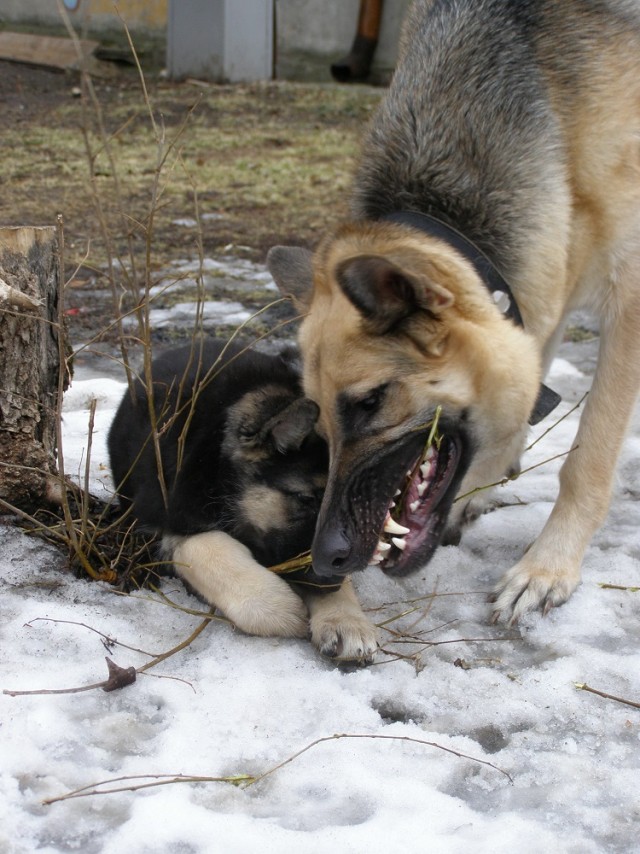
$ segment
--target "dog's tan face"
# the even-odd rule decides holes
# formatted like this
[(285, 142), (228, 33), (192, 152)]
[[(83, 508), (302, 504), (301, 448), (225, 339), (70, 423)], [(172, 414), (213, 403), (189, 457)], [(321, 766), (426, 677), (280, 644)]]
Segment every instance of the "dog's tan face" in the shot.
[[(388, 223), (346, 227), (319, 249), (313, 269), (300, 250), (274, 249), (268, 263), (281, 289), (307, 307), (299, 338), (304, 358), (304, 392), (321, 407), (318, 429), (330, 446), (330, 472), (312, 550), (314, 569), (319, 574), (350, 573), (376, 562), (389, 574), (404, 575), (424, 565), (440, 541), (446, 525), (454, 524), (469, 501), (453, 499), (501, 477), (518, 457), (539, 384), (540, 370), (535, 347), (527, 335), (502, 315), (468, 263), (440, 241), (408, 236), (406, 230)], [(442, 407), (439, 422), (440, 448), (424, 451), (437, 407)]]

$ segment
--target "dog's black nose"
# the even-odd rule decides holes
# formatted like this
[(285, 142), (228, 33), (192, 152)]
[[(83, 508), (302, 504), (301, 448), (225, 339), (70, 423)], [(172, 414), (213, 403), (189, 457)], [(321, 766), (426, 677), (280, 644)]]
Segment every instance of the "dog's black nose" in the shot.
[(319, 576), (327, 576), (345, 574), (348, 570), (346, 565), (351, 554), (351, 544), (344, 532), (337, 529), (318, 532), (314, 541), (312, 549), (312, 562), (314, 570)]

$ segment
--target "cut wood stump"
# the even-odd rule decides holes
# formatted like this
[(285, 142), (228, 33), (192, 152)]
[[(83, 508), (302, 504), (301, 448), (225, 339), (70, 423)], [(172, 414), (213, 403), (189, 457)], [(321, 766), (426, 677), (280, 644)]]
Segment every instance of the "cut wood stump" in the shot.
[(58, 272), (57, 232), (55, 227), (0, 228), (0, 498), (28, 513), (51, 502), (57, 490), (56, 437), (58, 390), (60, 371), (58, 302), (61, 285)]

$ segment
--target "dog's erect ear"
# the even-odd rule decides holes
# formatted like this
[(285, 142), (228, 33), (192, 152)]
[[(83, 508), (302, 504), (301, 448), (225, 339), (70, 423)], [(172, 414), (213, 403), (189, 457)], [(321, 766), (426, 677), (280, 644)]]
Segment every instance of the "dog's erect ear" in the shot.
[(300, 247), (293, 247), (277, 246), (270, 249), (267, 255), (267, 266), (276, 284), (283, 295), (292, 297), (297, 308), (304, 311), (309, 307), (311, 300), (313, 280), (312, 265), (312, 253), (307, 249)]
[(265, 442), (270, 435), (278, 451), (283, 454), (300, 448), (303, 442), (312, 431), (319, 415), (319, 408), (314, 402), (306, 398), (300, 398), (295, 400), (279, 413), (270, 419), (261, 431), (261, 437)]
[(426, 310), (436, 315), (453, 303), (453, 295), (444, 288), (427, 281), (418, 280), (384, 257), (372, 255), (363, 255), (341, 262), (336, 271), (336, 278), (343, 292), (362, 315), (372, 332), (383, 334), (392, 330), (401, 321), (418, 310)]

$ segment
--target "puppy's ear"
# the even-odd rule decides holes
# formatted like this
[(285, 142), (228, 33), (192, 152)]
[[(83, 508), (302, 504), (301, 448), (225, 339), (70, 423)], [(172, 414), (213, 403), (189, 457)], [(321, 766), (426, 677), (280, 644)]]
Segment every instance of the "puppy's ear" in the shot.
[(283, 410), (268, 421), (261, 432), (261, 437), (265, 440), (270, 436), (275, 446), (280, 453), (285, 453), (299, 449), (303, 442), (312, 431), (319, 415), (319, 408), (314, 402), (306, 398), (297, 398)]
[(303, 367), (301, 354), (299, 348), (295, 345), (290, 344), (284, 347), (278, 355), (280, 359), (296, 376), (301, 377)]
[(313, 280), (312, 267), (312, 253), (307, 249), (300, 247), (294, 247), (276, 246), (269, 250), (267, 257), (267, 266), (277, 286), (284, 296), (291, 296), (297, 309), (301, 311), (307, 311), (311, 301)]
[(372, 255), (362, 255), (342, 262), (336, 269), (336, 278), (343, 292), (362, 315), (369, 330), (377, 335), (391, 331), (404, 319), (420, 309), (428, 311), (433, 315), (437, 315), (453, 303), (453, 295), (443, 287), (424, 278), (419, 280), (413, 275), (406, 272), (385, 257)]

